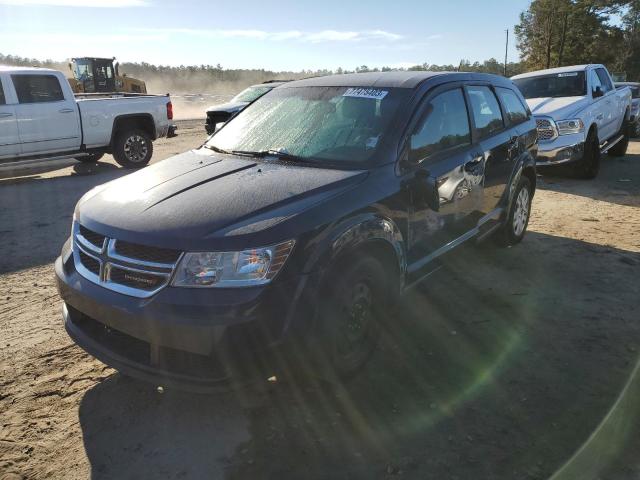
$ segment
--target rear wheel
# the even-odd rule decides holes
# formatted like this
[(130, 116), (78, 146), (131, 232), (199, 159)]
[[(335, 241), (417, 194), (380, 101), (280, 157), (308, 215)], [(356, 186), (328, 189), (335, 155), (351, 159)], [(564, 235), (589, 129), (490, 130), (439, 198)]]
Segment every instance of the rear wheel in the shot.
[(149, 135), (144, 130), (131, 130), (120, 132), (116, 135), (113, 146), (113, 156), (118, 164), (126, 168), (140, 168), (146, 166), (151, 159), (153, 152), (153, 143)]
[(636, 119), (635, 124), (634, 122), (634, 127), (632, 130), (632, 134), (634, 138), (640, 138), (640, 119)]
[(591, 130), (588, 135), (587, 139), (584, 146), (584, 151), (582, 159), (575, 164), (574, 168), (575, 176), (579, 178), (588, 179), (592, 179), (596, 177), (599, 171), (600, 165), (600, 157), (601, 157), (599, 141), (597, 134), (595, 130)]
[(616, 157), (625, 155), (629, 144), (631, 127), (629, 120), (625, 119), (623, 122), (622, 126), (616, 137), (620, 135), (624, 135), (622, 139), (608, 151), (608, 154)]
[(498, 233), (496, 239), (501, 246), (511, 246), (520, 242), (525, 235), (530, 216), (533, 191), (531, 181), (526, 176), (522, 176), (519, 181), (513, 196), (509, 209), (507, 218)]
[(388, 302), (388, 290), (384, 267), (373, 257), (361, 256), (330, 280), (331, 284), (326, 288), (327, 294), (325, 304), (321, 311), (320, 320), (320, 339), (315, 354), (315, 362), (321, 376), (329, 380), (347, 378), (355, 374), (366, 362), (377, 346), (380, 331), (379, 321), (387, 310)]
[(76, 157), (75, 158), (76, 160), (83, 163), (95, 163), (99, 161), (104, 155), (104, 153), (92, 153), (84, 156)]

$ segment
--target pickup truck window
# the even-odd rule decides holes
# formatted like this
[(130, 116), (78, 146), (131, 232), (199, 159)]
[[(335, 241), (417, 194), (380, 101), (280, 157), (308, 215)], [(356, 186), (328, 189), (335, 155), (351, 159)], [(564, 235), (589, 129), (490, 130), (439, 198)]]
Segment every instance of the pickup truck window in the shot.
[(64, 95), (58, 79), (52, 75), (23, 75), (17, 74), (11, 76), (18, 98), (19, 103), (23, 104), (30, 103), (35, 103), (52, 102), (64, 100)]
[(504, 122), (498, 101), (495, 95), (489, 87), (483, 86), (470, 86), (468, 90), (472, 110), (476, 128), (481, 138), (485, 138), (504, 127)]
[(425, 118), (421, 122), (411, 137), (411, 148), (410, 157), (414, 162), (423, 159), (442, 151), (471, 144), (471, 137), (468, 114), (462, 89), (455, 89), (443, 93), (432, 99), (427, 107)]
[(408, 89), (369, 89), (342, 87), (298, 87), (275, 89), (258, 99), (232, 119), (207, 142), (206, 146), (232, 152), (237, 151), (254, 153), (276, 151), (307, 161), (336, 164), (360, 164), (370, 160), (378, 152), (377, 148), (389, 130), (389, 125), (399, 107), (412, 91)]
[(524, 122), (528, 119), (528, 112), (518, 96), (510, 89), (498, 87), (496, 91), (503, 105), (510, 123), (517, 124)]
[(587, 89), (585, 80), (586, 76), (584, 71), (579, 71), (575, 72), (567, 72), (556, 74), (521, 78), (513, 80), (520, 90), (526, 99), (539, 98), (581, 96), (585, 96)]
[(599, 79), (602, 86), (602, 89), (605, 93), (610, 91), (613, 90), (613, 85), (606, 71), (602, 68), (598, 68), (597, 70), (596, 68), (596, 74)]

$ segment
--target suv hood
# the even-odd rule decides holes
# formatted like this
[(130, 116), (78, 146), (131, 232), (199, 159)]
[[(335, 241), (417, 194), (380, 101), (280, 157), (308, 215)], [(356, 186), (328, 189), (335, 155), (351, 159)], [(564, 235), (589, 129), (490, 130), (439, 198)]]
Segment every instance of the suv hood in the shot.
[(533, 114), (537, 116), (547, 116), (551, 117), (555, 120), (562, 120), (571, 118), (584, 108), (589, 105), (590, 101), (588, 97), (584, 96), (576, 96), (572, 97), (558, 97), (534, 98), (526, 100)]
[(207, 112), (220, 111), (218, 112), (234, 113), (242, 109), (247, 106), (250, 102), (228, 102), (230, 103), (219, 104), (211, 106), (206, 109)]
[(360, 183), (367, 175), (366, 171), (328, 169), (274, 161), (256, 161), (250, 158), (218, 154), (201, 149), (176, 156), (95, 188), (81, 199), (76, 210), (76, 218), (86, 227), (114, 238), (147, 245), (184, 249), (205, 249), (234, 241), (232, 247), (239, 248), (262, 246), (250, 244), (258, 233), (262, 241), (275, 242), (287, 239), (283, 237), (300, 233), (291, 231), (295, 226), (267, 234), (269, 229), (298, 215), (312, 207)]

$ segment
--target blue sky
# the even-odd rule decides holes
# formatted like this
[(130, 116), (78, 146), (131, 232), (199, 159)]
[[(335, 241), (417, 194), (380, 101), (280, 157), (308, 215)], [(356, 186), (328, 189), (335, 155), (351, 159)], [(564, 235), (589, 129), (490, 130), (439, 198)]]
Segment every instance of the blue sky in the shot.
[[(493, 57), (502, 61), (504, 54), (504, 29), (512, 30), (520, 12), (528, 6), (529, 0), (440, 0), (379, 0), (360, 1), (326, 0), (316, 2), (285, 0), (181, 0), (0, 0), (0, 53), (61, 60), (76, 56), (115, 56), (121, 61), (143, 61), (164, 65), (219, 64), (226, 68), (260, 68), (283, 70), (353, 68), (363, 64), (371, 67), (412, 65), (425, 62), (432, 64), (457, 64), (462, 58), (481, 61)], [(519, 57), (512, 34), (509, 58), (513, 61)]]

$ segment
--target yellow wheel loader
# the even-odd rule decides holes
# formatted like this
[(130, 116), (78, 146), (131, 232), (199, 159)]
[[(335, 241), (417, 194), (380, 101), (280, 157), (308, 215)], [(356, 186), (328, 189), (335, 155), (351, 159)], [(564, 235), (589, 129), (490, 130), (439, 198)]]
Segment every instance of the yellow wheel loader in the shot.
[(114, 62), (116, 58), (98, 58), (84, 57), (71, 59), (69, 66), (73, 74), (73, 78), (68, 79), (72, 89), (76, 93), (110, 93), (114, 92), (147, 94), (146, 85), (144, 81), (129, 77), (125, 74), (119, 75), (119, 64)]

